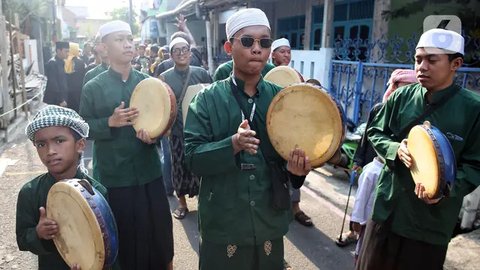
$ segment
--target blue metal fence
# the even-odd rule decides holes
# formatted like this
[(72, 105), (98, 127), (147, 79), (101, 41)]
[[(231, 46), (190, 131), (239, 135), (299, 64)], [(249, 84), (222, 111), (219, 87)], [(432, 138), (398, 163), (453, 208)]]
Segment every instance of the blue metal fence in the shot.
[[(330, 84), (327, 91), (340, 103), (346, 115), (346, 119), (356, 125), (365, 121), (372, 106), (381, 101), (391, 74), (395, 69), (414, 69), (413, 58), (415, 49), (416, 35), (414, 34), (410, 39), (393, 38), (389, 41), (380, 39), (370, 43), (366, 40), (336, 40), (334, 48), (334, 59), (331, 65), (329, 77)], [(471, 50), (466, 51), (466, 65), (457, 71), (456, 82), (463, 87), (480, 93), (480, 68), (467, 66), (478, 66), (480, 62), (478, 51), (480, 50), (480, 42), (467, 38), (466, 42)]]

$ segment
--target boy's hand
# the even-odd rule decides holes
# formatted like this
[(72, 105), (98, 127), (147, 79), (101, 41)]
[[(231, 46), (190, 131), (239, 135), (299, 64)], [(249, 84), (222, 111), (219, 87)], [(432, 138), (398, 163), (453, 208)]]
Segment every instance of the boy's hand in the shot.
[(249, 125), (248, 120), (244, 119), (239, 126), (237, 133), (232, 136), (232, 142), (234, 150), (234, 154), (236, 154), (242, 150), (252, 155), (256, 154), (259, 146), (260, 140), (255, 138), (256, 132), (252, 130)]
[(145, 130), (144, 129), (140, 129), (136, 134), (137, 135), (135, 136), (143, 142), (147, 144), (152, 144), (156, 143), (157, 139), (158, 138), (150, 138), (149, 133)]
[(36, 227), (37, 236), (41, 239), (50, 240), (52, 240), (58, 232), (59, 231), (57, 223), (53, 220), (47, 218), (46, 213), (46, 211), (44, 207), (40, 207), (39, 209), (40, 213), (40, 218), (38, 223)]
[(294, 175), (299, 176), (306, 176), (311, 170), (312, 169), (311, 164), (308, 158), (303, 150), (296, 148), (292, 151), (291, 150), (289, 157), (287, 165), (287, 170)]
[(108, 123), (109, 127), (120, 127), (129, 126), (133, 125), (133, 121), (137, 117), (139, 113), (138, 109), (134, 108), (125, 108), (125, 103), (122, 101), (118, 107), (116, 107), (113, 113), (108, 119)]

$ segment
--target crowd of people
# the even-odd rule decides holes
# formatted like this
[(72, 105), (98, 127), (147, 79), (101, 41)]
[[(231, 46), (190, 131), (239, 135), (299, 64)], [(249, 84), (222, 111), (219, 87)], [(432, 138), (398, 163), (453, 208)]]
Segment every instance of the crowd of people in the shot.
[[(82, 56), (76, 43), (57, 42), (55, 58), (48, 62), (46, 71), (48, 79), (44, 100), (49, 105), (39, 111), (27, 127), (27, 132), (48, 172), (35, 178), (23, 186), (19, 194), (17, 208), (17, 241), (20, 249), (38, 254), (39, 269), (80, 269), (78, 265), (67, 266), (52, 242), (59, 230), (59, 225), (44, 214), (47, 194), (54, 183), (63, 179), (84, 178), (104, 194), (114, 215), (118, 229), (119, 253), (113, 269), (173, 269), (174, 244), (172, 218), (183, 219), (189, 212), (185, 196), (198, 197), (198, 222), (200, 234), (199, 270), (231, 269), (274, 270), (289, 268), (284, 259), (284, 237), (293, 218), (305, 226), (313, 226), (312, 220), (300, 207), (300, 188), (311, 169), (310, 160), (303, 149), (294, 148), (286, 161), (274, 149), (266, 131), (266, 114), (271, 101), (282, 88), (262, 78), (274, 66), (290, 64), (290, 45), (287, 39), (273, 40), (269, 21), (263, 10), (248, 8), (237, 12), (227, 19), (224, 49), (233, 60), (219, 66), (212, 78), (206, 69), (184, 18), (180, 16), (177, 22), (178, 31), (171, 36), (168, 46), (134, 44), (130, 25), (121, 21), (111, 21), (101, 26), (93, 45), (85, 46)], [(463, 62), (464, 38), (450, 30), (435, 29), (424, 32), (415, 50), (415, 71), (399, 71), (391, 76), (390, 88), (382, 104), (375, 107), (369, 120), (363, 149), (370, 148), (371, 155), (363, 154), (355, 169), (363, 168), (355, 211), (352, 217), (352, 233), (359, 232), (361, 240), (356, 253), (356, 269), (441, 269), (462, 198), (480, 184), (480, 142), (477, 138), (480, 131), (480, 97), (454, 84), (454, 75)], [(404, 129), (410, 122), (421, 123), (426, 119), (443, 131), (454, 134), (452, 144), (457, 163), (457, 178), (450, 196), (432, 199), (425, 195), (425, 186), (413, 183), (409, 170), (412, 164)], [(167, 136), (153, 139), (145, 129), (135, 130), (132, 126), (140, 111), (129, 104), (133, 89), (143, 80), (151, 76), (161, 79), (169, 85), (177, 99), (177, 116)], [(184, 124), (180, 105), (188, 87), (198, 83), (211, 84), (197, 94), (190, 104)], [(93, 141), (93, 177), (88, 176), (82, 165), (81, 156), (88, 139)], [(174, 190), (179, 200), (178, 208), (171, 214), (167, 198)], [(422, 114), (425, 108), (437, 104), (444, 95), (449, 98), (427, 114)], [(452, 40), (450, 44), (435, 42), (439, 34)], [(171, 164), (162, 167), (158, 147)], [(286, 185), (292, 190), (285, 197), (281, 187)]]

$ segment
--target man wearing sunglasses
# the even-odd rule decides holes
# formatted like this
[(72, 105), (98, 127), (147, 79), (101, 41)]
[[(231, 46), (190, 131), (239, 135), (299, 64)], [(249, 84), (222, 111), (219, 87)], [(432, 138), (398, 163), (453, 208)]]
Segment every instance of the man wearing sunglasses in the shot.
[[(213, 79), (214, 81), (223, 80), (229, 77), (231, 74), (233, 70), (233, 60), (231, 60), (227, 62), (220, 65), (216, 70), (214, 74)], [(244, 47), (249, 47), (253, 46), (254, 40), (253, 38), (249, 37), (242, 37), (239, 41), (241, 42)], [(266, 65), (265, 66), (261, 72), (262, 76), (265, 76), (269, 71), (275, 67), (275, 66), (270, 63), (266, 63)], [(270, 48), (272, 44), (272, 43), (271, 39), (270, 41), (264, 40), (262, 45), (261, 43), (260, 46), (266, 46)], [(261, 39), (260, 42), (262, 42)]]
[[(223, 48), (233, 57), (233, 73), (227, 79), (215, 82), (196, 96), (190, 105), (185, 127), (185, 145), (186, 163), (191, 171), (202, 178), (199, 195), (200, 259), (200, 270), (216, 269), (269, 270), (283, 269), (283, 259), (284, 253), (283, 236), (287, 233), (291, 215), (291, 206), (288, 191), (284, 186), (285, 182), (289, 181), (297, 188), (302, 185), (311, 167), (309, 160), (302, 149), (292, 149), (289, 160), (285, 161), (274, 150), (266, 132), (266, 113), (273, 98), (282, 88), (263, 80), (261, 74), (269, 57), (271, 44), (269, 22), (264, 12), (258, 9), (252, 8), (239, 11), (229, 18), (226, 25), (227, 40)], [(286, 190), (287, 198), (280, 202), (276, 200), (278, 193), (273, 191), (280, 185)]]

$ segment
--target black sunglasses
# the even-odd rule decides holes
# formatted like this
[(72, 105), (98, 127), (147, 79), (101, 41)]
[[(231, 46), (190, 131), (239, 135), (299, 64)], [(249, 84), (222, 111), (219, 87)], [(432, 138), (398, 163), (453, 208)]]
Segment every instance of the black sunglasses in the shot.
[(252, 47), (255, 41), (259, 42), (260, 46), (263, 48), (270, 48), (272, 44), (272, 39), (268, 38), (266, 38), (256, 39), (252, 37), (242, 37), (238, 38), (236, 37), (232, 37), (229, 42), (233, 42), (234, 39), (240, 40), (243, 47), (248, 48)]

